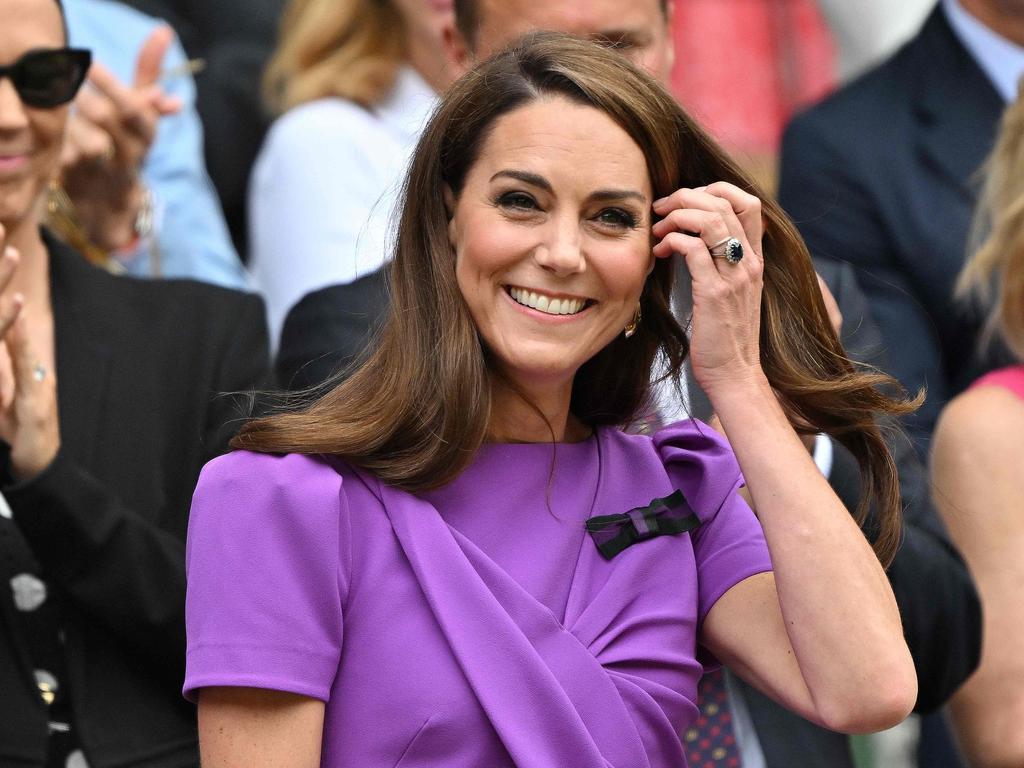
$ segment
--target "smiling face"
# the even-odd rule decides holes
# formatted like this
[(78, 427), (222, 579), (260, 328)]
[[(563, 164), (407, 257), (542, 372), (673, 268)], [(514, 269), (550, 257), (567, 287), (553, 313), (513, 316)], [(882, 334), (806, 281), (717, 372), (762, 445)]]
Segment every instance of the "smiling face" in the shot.
[[(24, 105), (9, 78), (0, 78), (0, 222), (9, 230), (32, 217), (41, 194), (56, 172), (68, 110), (68, 106), (46, 109), (30, 108)], [(61, 48), (66, 44), (59, 8), (54, 0), (0, 0), (0, 65), (9, 65), (29, 50)]]
[(551, 387), (567, 387), (578, 369), (620, 333), (634, 315), (646, 276), (652, 267), (650, 233), (652, 193), (644, 155), (627, 133), (599, 110), (558, 97), (545, 97), (500, 117), (493, 125), (454, 205), (448, 236), (456, 255), (456, 280), (478, 331), (498, 368), (528, 393)]

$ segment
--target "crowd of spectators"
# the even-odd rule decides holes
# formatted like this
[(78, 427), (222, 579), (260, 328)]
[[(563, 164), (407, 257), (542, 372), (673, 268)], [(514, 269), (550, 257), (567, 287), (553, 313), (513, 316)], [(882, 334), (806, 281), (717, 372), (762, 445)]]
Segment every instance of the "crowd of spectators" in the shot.
[[(1024, 9), (1004, 1), (866, 2), (851, 16), (851, 4), (819, 0), (0, 0), (0, 765), (86, 767), (254, 764), (255, 754), (297, 765), (581, 764), (685, 759), (692, 766), (864, 768), (853, 732), (876, 731), (908, 715), (922, 723), (915, 758), (919, 768), (1004, 768), (1024, 765), (1024, 672), (1016, 640), (1024, 627)], [(708, 491), (672, 462), (735, 477), (681, 564), (719, 592), (701, 593), (687, 639), (696, 655), (672, 660), (651, 650), (662, 640), (642, 633), (624, 607), (601, 634), (572, 601), (601, 601), (604, 560), (548, 573), (485, 526), (500, 528), (536, 494), (544, 528), (583, 486), (615, 496), (629, 458), (694, 498)], [(555, 200), (601, 173), (627, 180), (628, 161), (584, 150), (572, 128), (639, 150), (653, 208), (632, 217), (617, 185), (593, 193), (611, 206), (585, 223), (603, 233), (587, 280), (609, 282), (600, 258), (642, 230), (651, 264), (641, 276), (620, 270), (608, 295), (573, 308), (600, 317), (614, 301), (630, 299), (618, 337), (590, 347), (552, 409), (536, 407), (548, 391), (520, 370), (500, 317), (482, 296), (488, 261), (515, 249), (501, 222), (540, 237)], [(477, 172), (506, 156), (574, 173), (544, 177), (516, 170), (521, 188), (481, 203), (482, 214), (464, 197)], [(498, 620), (493, 605), (445, 606), (452, 592), (472, 592), (450, 558), (467, 558), (519, 628), (486, 641), (459, 626)], [(771, 396), (742, 406), (714, 374), (716, 345), (738, 349)], [(362, 617), (356, 580), (388, 577), (382, 607), (405, 611), (392, 630), (423, 641), (393, 645), (386, 613)], [(542, 272), (558, 279), (586, 271), (570, 264), (587, 235), (532, 246)], [(581, 641), (586, 663), (557, 651), (537, 628), (551, 613)], [(488, 718), (457, 709), (464, 692), (429, 665), (460, 665)], [(318, 565), (323, 546), (366, 526), (362, 547)], [(626, 736), (582, 701), (639, 713)], [(420, 525), (411, 503), (434, 505), (456, 538)], [(560, 301), (507, 288), (508, 301), (543, 313)], [(623, 509), (668, 504), (657, 492), (620, 493)], [(663, 164), (665, 125), (683, 126), (674, 167)], [(694, 681), (650, 675), (646, 665), (697, 667)], [(433, 713), (412, 706), (433, 687), (453, 700)], [(549, 467), (537, 487), (518, 486), (517, 467)], [(502, 524), (465, 515), (492, 496)], [(535, 366), (570, 365), (531, 340)], [(352, 509), (381, 504), (381, 519), (361, 521)], [(515, 663), (523, 690), (511, 691), (502, 665)], [(453, 659), (433, 655), (432, 621)], [(672, 740), (654, 720), (684, 718)], [(799, 540), (813, 541), (819, 556), (794, 557)], [(632, 96), (614, 92), (615, 61)], [(524, 715), (532, 706), (552, 715), (549, 726)], [(440, 266), (449, 253), (459, 270), (447, 282)], [(366, 649), (403, 655), (374, 665)], [(568, 556), (554, 528), (551, 558)], [(557, 36), (596, 42), (614, 57)], [(322, 590), (341, 594), (336, 618)], [(507, 658), (476, 648), (507, 644)]]

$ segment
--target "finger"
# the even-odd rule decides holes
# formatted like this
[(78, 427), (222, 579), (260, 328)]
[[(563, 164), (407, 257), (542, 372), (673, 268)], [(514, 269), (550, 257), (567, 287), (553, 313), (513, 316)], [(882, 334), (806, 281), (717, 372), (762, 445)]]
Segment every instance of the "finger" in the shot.
[(12, 246), (4, 246), (2, 258), (0, 258), (0, 296), (5, 293), (13, 278), (20, 260), (20, 255), (16, 248)]
[(146, 87), (157, 83), (159, 79), (163, 60), (173, 41), (174, 33), (171, 27), (165, 24), (156, 28), (147, 38), (141, 46), (136, 62), (136, 66), (133, 84), (136, 87)]
[(161, 116), (173, 115), (181, 112), (184, 106), (184, 102), (182, 98), (161, 92), (161, 95), (156, 102), (156, 107)]
[(90, 162), (96, 163), (108, 161), (114, 155), (114, 143), (110, 134), (102, 128), (83, 115), (77, 114), (69, 120), (65, 140), (65, 147), (62, 157), (66, 159), (65, 168), (71, 168), (79, 163)]
[(75, 117), (79, 120), (100, 128), (106, 132), (112, 134), (123, 130), (118, 106), (106, 91), (94, 88), (88, 88), (81, 91), (76, 101)]
[[(9, 332), (5, 336), (11, 357), (15, 383), (16, 392), (31, 392), (33, 387), (37, 387), (47, 379), (37, 378), (37, 372), (40, 366), (39, 360), (29, 336), (27, 323), (24, 313), (20, 312)], [(52, 380), (52, 374), (48, 377)]]
[(709, 194), (724, 198), (728, 201), (746, 233), (748, 241), (753, 244), (759, 253), (764, 227), (762, 205), (761, 199), (747, 192), (732, 184), (725, 182), (715, 182), (704, 189)]
[(15, 327), (24, 307), (24, 296), (20, 293), (16, 293), (9, 297), (6, 296), (0, 297), (0, 336), (5, 338), (10, 334), (11, 330)]
[(9, 409), (14, 397), (15, 390), (12, 365), (6, 342), (0, 338), (0, 410), (5, 412)]
[(89, 82), (92, 87), (92, 95), (106, 97), (106, 102), (103, 109), (100, 113), (104, 119), (103, 126), (120, 134), (133, 133), (148, 141), (155, 131), (157, 112), (154, 106), (149, 102), (153, 99), (145, 97), (144, 88), (134, 89), (125, 85), (111, 72), (101, 64), (97, 63), (90, 68)]
[(723, 216), (718, 213), (697, 209), (676, 209), (667, 214), (664, 218), (653, 225), (652, 233), (655, 237), (662, 238), (672, 231), (677, 231), (700, 236), (710, 249), (732, 236), (732, 232)]
[(684, 259), (693, 281), (711, 281), (720, 280), (721, 276), (708, 250), (706, 243), (699, 237), (679, 232), (671, 232), (656, 244), (652, 250), (653, 254), (659, 258), (665, 258), (677, 253)]
[(694, 189), (688, 188), (683, 188), (676, 191), (667, 197), (657, 200), (653, 205), (654, 212), (661, 216), (667, 216), (674, 209), (694, 209), (717, 213), (723, 217), (729, 228), (731, 235), (742, 239), (746, 237), (745, 230), (736, 215), (729, 200), (720, 196), (709, 194), (705, 188)]

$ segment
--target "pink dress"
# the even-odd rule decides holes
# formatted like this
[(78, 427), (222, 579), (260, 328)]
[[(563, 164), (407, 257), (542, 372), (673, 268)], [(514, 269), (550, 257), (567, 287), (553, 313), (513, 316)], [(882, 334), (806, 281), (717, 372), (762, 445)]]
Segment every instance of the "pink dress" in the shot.
[(983, 386), (998, 386), (1009, 390), (1024, 400), (1024, 364), (1020, 364), (993, 371), (979, 378), (971, 385), (971, 389)]

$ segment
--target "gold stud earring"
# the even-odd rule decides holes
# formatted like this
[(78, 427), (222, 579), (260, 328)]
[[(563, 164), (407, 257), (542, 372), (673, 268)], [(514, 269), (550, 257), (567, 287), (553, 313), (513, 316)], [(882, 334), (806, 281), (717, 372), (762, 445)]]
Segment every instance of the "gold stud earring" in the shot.
[(632, 320), (625, 326), (624, 333), (625, 338), (630, 338), (636, 333), (638, 326), (642, 318), (640, 303), (638, 301)]

